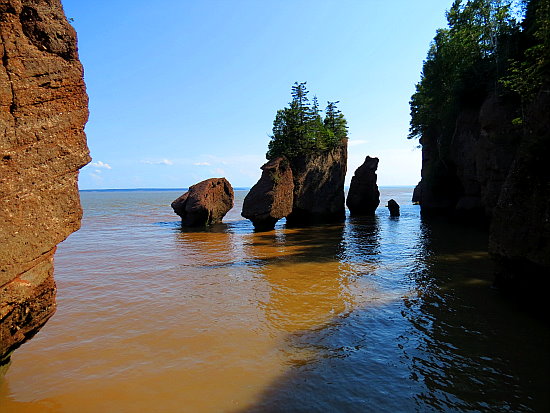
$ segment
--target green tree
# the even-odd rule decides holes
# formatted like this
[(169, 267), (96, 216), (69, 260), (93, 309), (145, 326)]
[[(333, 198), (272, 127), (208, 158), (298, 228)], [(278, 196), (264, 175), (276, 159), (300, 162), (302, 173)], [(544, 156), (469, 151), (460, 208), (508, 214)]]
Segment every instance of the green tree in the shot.
[(509, 55), (513, 52), (512, 39), (518, 29), (514, 11), (520, 0), (471, 0), (467, 1), (455, 0), (446, 15), (448, 27), (437, 31), (424, 64), (420, 82), (416, 86), (416, 91), (411, 98), (411, 118), (409, 138), (437, 139), (441, 148), (450, 142), (455, 128), (456, 117), (459, 109), (466, 105), (474, 105), (484, 98), (489, 90), (497, 90), (499, 75), (505, 71)]
[(347, 139), (347, 130), (348, 132), (347, 122), (344, 116), (341, 111), (337, 108), (336, 104), (339, 103), (338, 101), (334, 102), (327, 102), (327, 107), (325, 111), (325, 115), (324, 124), (328, 131), (329, 132), (325, 138), (329, 147), (333, 147), (339, 143)]
[(268, 147), (267, 158), (272, 159), (279, 156), (285, 156), (291, 158), (320, 151), (333, 149), (344, 141), (347, 137), (347, 124), (343, 115), (336, 107), (336, 102), (329, 102), (326, 117), (322, 118), (317, 98), (315, 96), (311, 104), (308, 98), (308, 92), (305, 81), (301, 83), (295, 82), (291, 92), (292, 99), (288, 107), (278, 110), (273, 125), (273, 132)]
[(526, 17), (523, 23), (523, 30), (526, 46), (522, 54), (517, 59), (509, 59), (510, 66), (507, 73), (501, 80), (502, 84), (509, 89), (515, 92), (520, 96), (522, 103), (522, 113), (526, 104), (534, 100), (536, 96), (550, 80), (549, 76), (550, 70), (550, 0), (534, 0), (532, 1), (525, 1)]

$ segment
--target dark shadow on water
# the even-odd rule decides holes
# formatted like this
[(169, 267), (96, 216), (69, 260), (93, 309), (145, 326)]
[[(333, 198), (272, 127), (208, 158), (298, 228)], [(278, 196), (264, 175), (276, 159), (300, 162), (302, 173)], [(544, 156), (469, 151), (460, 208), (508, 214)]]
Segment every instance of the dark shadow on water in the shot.
[(195, 227), (183, 226), (180, 221), (164, 222), (159, 222), (153, 224), (162, 227), (170, 228), (177, 232), (186, 233), (240, 233), (253, 231), (252, 225), (248, 221), (242, 220), (226, 223), (225, 222), (213, 224), (205, 226), (199, 226)]
[[(403, 271), (401, 276), (411, 284), (410, 292), (380, 305), (367, 305), (328, 319), (321, 326), (287, 333), (286, 343), (290, 347), (287, 372), (267, 388), (255, 404), (240, 411), (247, 412), (401, 412), (477, 411), (540, 412), (550, 410), (550, 401), (547, 389), (550, 367), (550, 331), (546, 326), (517, 311), (499, 293), (491, 288), (492, 264), (486, 252), (487, 233), (472, 228), (458, 227), (440, 221), (422, 220), (420, 234), (416, 242), (415, 264), (412, 271)], [(379, 234), (370, 221), (347, 221), (342, 247), (332, 248), (336, 257), (346, 256), (346, 242), (350, 243), (354, 233)], [(307, 234), (309, 230), (294, 237), (294, 242), (318, 239), (322, 232)], [(383, 242), (375, 236), (363, 238), (374, 248), (384, 248)], [(317, 258), (323, 255), (319, 249)]]
[[(218, 251), (204, 253), (204, 267), (252, 267), (270, 287), (269, 298), (261, 304), (268, 323), (286, 336), (283, 352), (287, 355), (287, 371), (269, 386), (254, 405), (240, 411), (247, 412), (426, 412), (434, 411), (527, 412), (550, 411), (550, 401), (548, 397), (550, 332), (547, 326), (520, 312), (497, 291), (491, 289), (493, 266), (487, 254), (487, 232), (434, 219), (418, 219), (404, 207), (402, 217), (394, 219), (384, 215), (364, 218), (350, 218), (343, 224), (290, 229), (281, 227), (269, 232), (255, 233), (249, 221), (230, 222), (196, 230), (174, 228), (184, 250), (201, 233), (216, 234), (217, 245), (239, 244), (240, 255), (218, 259)], [(349, 286), (355, 281), (345, 270), (347, 264), (371, 268), (375, 273), (382, 266), (384, 277), (370, 277), (366, 286), (376, 282), (384, 283), (384, 290), (406, 291), (387, 300), (373, 301), (358, 307)], [(388, 259), (395, 259), (401, 265), (395, 266)], [(199, 237), (205, 243), (213, 237)]]

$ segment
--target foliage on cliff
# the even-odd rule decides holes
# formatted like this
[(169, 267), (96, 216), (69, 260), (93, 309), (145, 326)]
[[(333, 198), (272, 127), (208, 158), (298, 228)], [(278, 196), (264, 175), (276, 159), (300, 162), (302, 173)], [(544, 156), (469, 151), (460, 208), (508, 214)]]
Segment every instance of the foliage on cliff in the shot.
[(316, 96), (310, 102), (307, 96), (306, 82), (300, 83), (296, 82), (292, 88), (292, 99), (288, 107), (278, 110), (273, 125), (273, 132), (266, 157), (269, 161), (280, 156), (291, 158), (308, 154), (333, 149), (347, 140), (347, 123), (345, 117), (337, 107), (337, 102), (327, 102), (324, 119), (321, 115), (321, 111)]
[[(445, 149), (452, 139), (458, 112), (464, 107), (475, 107), (491, 92), (498, 94), (515, 93), (522, 101), (531, 100), (543, 89), (543, 85), (548, 83), (548, 76), (550, 41), (550, 0), (455, 0), (447, 14), (448, 27), (437, 31), (424, 64), (421, 78), (411, 99), (411, 117), (409, 138), (436, 139), (443, 158)], [(523, 24), (518, 23), (524, 16)]]

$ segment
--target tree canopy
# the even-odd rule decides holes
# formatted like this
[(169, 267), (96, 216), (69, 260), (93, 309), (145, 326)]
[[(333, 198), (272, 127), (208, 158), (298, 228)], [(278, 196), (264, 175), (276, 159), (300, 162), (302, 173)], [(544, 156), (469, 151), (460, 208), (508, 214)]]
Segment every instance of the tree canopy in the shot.
[(476, 105), (492, 91), (498, 94), (514, 92), (522, 99), (531, 99), (540, 91), (548, 72), (550, 41), (550, 0), (455, 0), (447, 13), (448, 27), (437, 31), (424, 64), (421, 78), (411, 99), (411, 117), (409, 138), (437, 138), (442, 145), (452, 136), (458, 111), (462, 108)]
[(345, 117), (337, 107), (337, 102), (328, 102), (324, 118), (322, 117), (317, 98), (313, 98), (311, 102), (307, 96), (309, 92), (306, 87), (306, 82), (299, 83), (295, 81), (291, 93), (292, 99), (288, 107), (278, 110), (273, 125), (273, 129), (266, 156), (268, 160), (281, 156), (292, 158), (308, 154), (332, 149), (344, 143), (347, 138), (347, 123)]

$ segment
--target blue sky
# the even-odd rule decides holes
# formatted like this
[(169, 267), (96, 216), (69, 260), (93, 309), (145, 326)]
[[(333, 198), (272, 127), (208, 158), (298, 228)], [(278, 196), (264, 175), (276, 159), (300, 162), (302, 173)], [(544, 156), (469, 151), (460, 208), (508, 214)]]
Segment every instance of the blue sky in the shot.
[(137, 0), (63, 0), (65, 11), (78, 32), (80, 57), (83, 64), (90, 102), (90, 118), (86, 129), (93, 162), (81, 170), (80, 189), (108, 188), (187, 187), (206, 178), (224, 176), (236, 187), (251, 187), (260, 176), (275, 113), (289, 102), (291, 85), (296, 81), (307, 81), (310, 96), (317, 95), (321, 103), (337, 100), (348, 121), (350, 139), (347, 183), (367, 155), (380, 157), (378, 185), (414, 185), (420, 178), (421, 154), (416, 141), (407, 140), (409, 117), (409, 100), (420, 77), (421, 66), (437, 28), (445, 26), (445, 11), (450, 6), (451, 0), (393, 0), (341, 0), (337, 1), (267, 0), (163, 0), (156, 2)]

